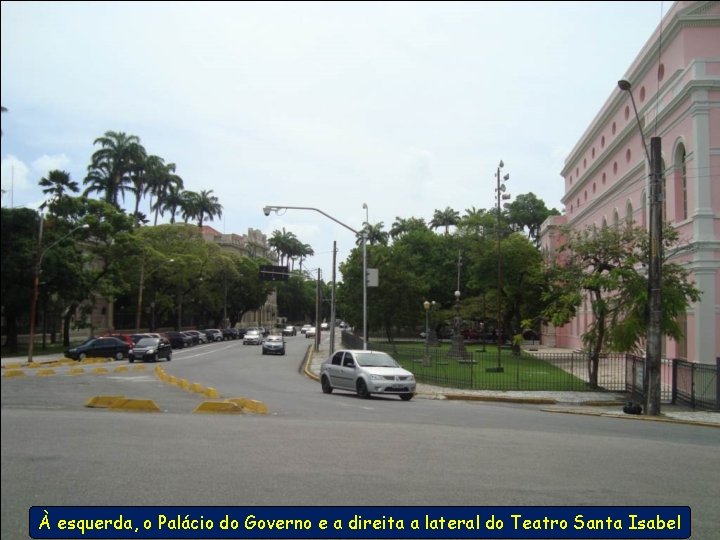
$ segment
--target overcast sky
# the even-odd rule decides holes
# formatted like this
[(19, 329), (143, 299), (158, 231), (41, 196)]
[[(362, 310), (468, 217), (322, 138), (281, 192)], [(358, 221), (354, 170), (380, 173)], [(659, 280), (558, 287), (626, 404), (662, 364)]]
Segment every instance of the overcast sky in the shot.
[(37, 182), (52, 169), (66, 170), (82, 186), (96, 138), (111, 130), (138, 136), (147, 151), (175, 164), (187, 190), (211, 189), (224, 208), (222, 218), (207, 223), (222, 232), (244, 234), (251, 226), (268, 234), (284, 227), (317, 252), (306, 267), (322, 268), (325, 279), (330, 280), (333, 240), (338, 241), (338, 262), (346, 259), (356, 240), (349, 231), (314, 211), (288, 210), (283, 216), (263, 216), (264, 205), (316, 207), (355, 229), (361, 229), (367, 204), (370, 223), (383, 222), (388, 231), (397, 217), (424, 217), (429, 223), (435, 209), (493, 208), (498, 162), (504, 160), (508, 194), (533, 193), (561, 212), (563, 162), (670, 7), (672, 2), (316, 2), (2, 2), (1, 65), (2, 130), (2, 205), (36, 207), (44, 198)]

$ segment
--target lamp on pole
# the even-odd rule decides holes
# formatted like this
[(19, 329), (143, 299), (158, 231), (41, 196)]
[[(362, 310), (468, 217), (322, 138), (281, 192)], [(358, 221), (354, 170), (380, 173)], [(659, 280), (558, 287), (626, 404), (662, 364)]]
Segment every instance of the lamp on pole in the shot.
[(367, 349), (368, 334), (367, 327), (367, 284), (368, 280), (367, 265), (367, 246), (369, 225), (368, 208), (367, 204), (363, 202), (363, 208), (366, 212), (366, 218), (365, 225), (363, 229), (363, 235), (362, 239), (363, 247), (363, 349)]
[(648, 322), (644, 385), (645, 395), (645, 414), (650, 415), (660, 415), (661, 361), (662, 334), (661, 330), (662, 310), (662, 300), (661, 295), (663, 248), (662, 229), (662, 203), (663, 197), (661, 151), (661, 137), (651, 137), (649, 152), (635, 102), (630, 81), (620, 80), (618, 84), (619, 89), (629, 94), (633, 107), (649, 169), (650, 216), (649, 225), (650, 258), (648, 272), (649, 315)]
[[(141, 265), (138, 296), (136, 312), (136, 333), (140, 332), (141, 313), (143, 296), (144, 284), (145, 277), (148, 277), (156, 271), (162, 267), (158, 266), (146, 274), (145, 271), (145, 258), (143, 255), (143, 260)], [(169, 263), (173, 263), (174, 259), (170, 258), (168, 261)]]
[[(269, 216), (271, 212), (277, 213), (281, 210), (307, 210), (317, 212), (321, 214), (354, 233), (357, 236), (362, 234), (363, 246), (363, 270), (364, 274), (363, 285), (363, 348), (367, 350), (367, 256), (366, 247), (367, 233), (365, 228), (360, 232), (323, 211), (317, 208), (313, 207), (285, 206), (268, 206), (263, 207), (263, 212), (265, 216)], [(366, 211), (366, 220), (367, 218), (367, 204), (363, 203), (363, 207)]]
[[(501, 159), (496, 172), (496, 179), (497, 183), (496, 187), (497, 213), (497, 229), (496, 231), (497, 239), (497, 326), (496, 330), (497, 334), (497, 366), (493, 368), (489, 368), (485, 371), (498, 372), (505, 372), (501, 364), (501, 356), (503, 341), (502, 306), (502, 288), (503, 280), (502, 269), (501, 236), (501, 200), (509, 200), (510, 194), (505, 193), (507, 187), (501, 181), (501, 170), (505, 166)], [(509, 180), (510, 174), (505, 174), (502, 179), (505, 182)]]
[(430, 336), (430, 331), (429, 316), (431, 308), (435, 306), (435, 301), (430, 301), (426, 300), (423, 304), (425, 311), (425, 359), (425, 365), (430, 365), (429, 347), (431, 339)]
[(62, 237), (51, 244), (42, 250), (42, 241), (44, 217), (40, 213), (40, 219), (38, 239), (38, 246), (37, 257), (33, 275), (33, 286), (30, 315), (29, 343), (28, 346), (28, 363), (33, 362), (33, 354), (35, 331), (35, 325), (36, 311), (39, 287), (39, 280), (43, 258), (48, 251), (80, 229), (85, 229), (89, 228), (89, 224), (84, 224), (77, 226)]

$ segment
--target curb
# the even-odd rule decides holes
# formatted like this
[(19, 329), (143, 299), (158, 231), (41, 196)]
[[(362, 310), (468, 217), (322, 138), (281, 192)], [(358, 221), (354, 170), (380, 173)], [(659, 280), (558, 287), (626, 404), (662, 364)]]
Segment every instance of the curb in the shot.
[(701, 421), (687, 420), (663, 416), (634, 415), (628, 414), (611, 413), (600, 411), (573, 409), (540, 409), (544, 412), (596, 416), (631, 420), (644, 421), (660, 422), (678, 424), (693, 425), (716, 428), (720, 428), (720, 424)]

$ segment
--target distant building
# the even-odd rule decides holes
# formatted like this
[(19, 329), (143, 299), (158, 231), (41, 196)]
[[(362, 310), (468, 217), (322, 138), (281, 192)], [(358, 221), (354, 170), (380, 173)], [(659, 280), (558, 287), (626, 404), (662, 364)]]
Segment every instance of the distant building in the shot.
[[(720, 3), (716, 1), (679, 1), (674, 4), (625, 74), (618, 74), (618, 78), (630, 81), (647, 141), (654, 136), (661, 137), (665, 180), (663, 218), (678, 229), (687, 248), (675, 257), (675, 261), (686, 265), (702, 295), (701, 301), (691, 306), (680, 322), (686, 337), (678, 342), (666, 340), (662, 356), (714, 364), (720, 355)], [(552, 252), (564, 241), (556, 229), (561, 224), (575, 228), (614, 226), (630, 221), (646, 226), (649, 221), (649, 167), (630, 96), (615, 86), (615, 81), (608, 81), (615, 89), (568, 156), (561, 174), (565, 178), (564, 215), (550, 217), (542, 227), (542, 247)], [(582, 348), (581, 336), (592, 319), (590, 302), (585, 300), (574, 321), (560, 328), (545, 327), (543, 341), (554, 347)]]
[[(232, 234), (224, 234), (207, 225), (203, 225), (201, 232), (202, 236), (206, 241), (216, 243), (223, 249), (231, 251), (243, 256), (254, 257), (260, 257), (276, 263), (276, 254), (271, 249), (267, 241), (267, 237), (260, 230), (249, 228), (247, 235)], [(276, 291), (272, 291), (262, 308), (244, 314), (239, 324), (243, 327), (260, 326), (270, 326), (275, 325), (278, 311)]]

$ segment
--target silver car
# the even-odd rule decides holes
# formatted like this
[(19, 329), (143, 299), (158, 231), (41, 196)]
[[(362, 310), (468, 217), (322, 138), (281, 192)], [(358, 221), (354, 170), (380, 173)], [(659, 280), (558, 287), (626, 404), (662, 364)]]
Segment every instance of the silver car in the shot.
[(254, 345), (260, 345), (262, 341), (262, 336), (258, 328), (252, 328), (247, 330), (243, 339), (243, 345), (251, 344)]
[(262, 354), (276, 354), (285, 355), (285, 341), (283, 336), (277, 335), (271, 335), (263, 340), (262, 345)]
[(399, 395), (402, 400), (408, 401), (414, 396), (416, 389), (416, 382), (413, 374), (400, 366), (391, 356), (382, 352), (367, 350), (339, 350), (321, 365), (320, 379), (323, 392), (329, 394), (335, 389), (352, 391), (362, 398), (369, 398), (371, 394)]

